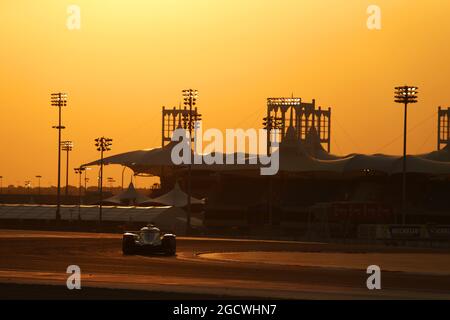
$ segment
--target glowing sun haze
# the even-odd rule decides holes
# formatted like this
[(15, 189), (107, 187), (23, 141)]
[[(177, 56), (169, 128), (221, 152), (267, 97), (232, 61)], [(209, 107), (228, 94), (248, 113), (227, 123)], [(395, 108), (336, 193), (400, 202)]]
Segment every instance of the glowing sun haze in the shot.
[[(0, 106), (1, 110), (0, 175), (4, 176), (4, 184), (21, 184), (39, 174), (43, 176), (42, 185), (56, 184), (57, 134), (51, 127), (57, 122), (57, 110), (50, 106), (50, 93), (62, 90), (69, 93), (68, 107), (63, 110), (63, 139), (74, 140), (74, 150), (71, 154), (71, 183), (76, 184), (72, 167), (98, 158), (93, 139), (103, 135), (114, 138), (112, 154), (133, 150), (160, 146), (161, 106), (172, 107), (181, 102), (181, 90), (187, 88), (199, 89), (199, 106), (206, 128), (261, 127), (266, 97), (295, 95), (307, 100), (316, 99), (319, 105), (332, 108), (332, 152), (340, 154), (355, 152), (401, 154), (402, 107), (393, 103), (393, 88), (397, 85), (409, 84), (420, 86), (419, 103), (410, 107), (409, 128), (422, 124), (409, 134), (408, 153), (426, 152), (436, 148), (436, 114), (438, 105), (450, 106), (449, 76), (450, 72), (450, 2), (437, 0), (177, 0), (79, 0), (65, 1), (3, 0), (0, 4)], [(372, 4), (380, 6), (382, 14), (382, 29), (378, 31), (367, 29), (367, 7)], [(67, 8), (71, 3), (81, 7), (81, 30), (71, 30), (66, 28)], [(120, 168), (106, 167), (105, 176), (113, 176), (120, 182)]]

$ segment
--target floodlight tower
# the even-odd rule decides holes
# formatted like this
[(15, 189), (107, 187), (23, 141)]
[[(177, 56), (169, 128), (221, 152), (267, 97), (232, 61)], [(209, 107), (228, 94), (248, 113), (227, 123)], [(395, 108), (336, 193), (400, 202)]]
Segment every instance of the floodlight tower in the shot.
[(31, 194), (31, 182), (32, 181), (28, 180), (26, 181), (25, 182), (25, 186), (27, 190), (27, 193), (30, 194)]
[[(188, 128), (189, 132), (189, 149), (191, 153), (192, 147), (192, 134), (193, 124), (192, 109), (196, 104), (198, 96), (198, 91), (193, 89), (182, 90), (184, 101), (184, 106), (189, 108)], [(187, 209), (186, 232), (186, 234), (189, 234), (191, 229), (191, 208), (192, 186), (192, 163), (193, 159), (191, 159), (191, 154), (189, 154), (190, 160), (188, 166), (188, 176)]]
[(41, 193), (41, 186), (40, 181), (42, 177), (41, 175), (37, 175), (35, 176), (38, 180), (38, 195), (42, 194)]
[(78, 168), (74, 168), (75, 173), (79, 175), (79, 179), (78, 194), (79, 199), (78, 210), (78, 220), (81, 220), (81, 183), (82, 175), (86, 170), (86, 168), (84, 167), (80, 167)]
[(59, 119), (58, 126), (53, 126), (52, 128), (58, 129), (58, 163), (57, 186), (57, 203), (56, 216), (56, 220), (61, 220), (60, 209), (60, 203), (61, 183), (60, 178), (61, 174), (61, 130), (66, 128), (61, 125), (61, 121), (62, 109), (63, 106), (67, 106), (67, 94), (59, 92), (60, 93), (51, 93), (51, 105), (58, 107)]
[(395, 87), (395, 102), (399, 103), (404, 105), (404, 129), (403, 154), (402, 177), (402, 199), (401, 203), (402, 217), (402, 224), (406, 224), (406, 165), (407, 143), (407, 110), (408, 104), (417, 103), (418, 87), (414, 86), (408, 86)]
[(121, 181), (121, 189), (123, 192), (124, 186), (124, 177), (125, 169), (128, 168), (124, 165), (122, 170)]
[(99, 214), (99, 222), (103, 221), (102, 220), (102, 215), (103, 187), (103, 158), (104, 152), (109, 151), (111, 150), (112, 140), (113, 139), (102, 137), (99, 138), (95, 139), (95, 146), (97, 147), (97, 151), (99, 151), (101, 155), (100, 172), (100, 182), (99, 189), (100, 193)]
[(66, 153), (66, 179), (65, 196), (67, 199), (68, 194), (69, 180), (69, 152), (73, 150), (73, 142), (71, 141), (62, 141), (61, 144), (62, 151), (65, 151)]
[(277, 131), (281, 131), (283, 127), (283, 119), (280, 117), (272, 116), (268, 116), (264, 118), (263, 119), (263, 127), (267, 132), (267, 154), (270, 155), (271, 153), (271, 135), (272, 131), (276, 130)]
[(89, 182), (89, 178), (87, 176), (87, 171), (92, 169), (89, 167), (84, 167), (85, 171), (84, 172), (84, 193), (86, 197), (87, 189), (87, 182)]
[[(263, 120), (263, 127), (267, 132), (267, 155), (271, 155), (271, 143), (272, 145), (271, 135), (272, 131), (275, 132), (274, 138), (276, 141), (277, 137), (276, 131), (277, 132), (281, 131), (284, 125), (283, 118), (279, 117), (275, 115), (271, 116), (269, 111), (268, 114)], [(273, 177), (268, 175), (268, 189), (267, 206), (267, 210), (269, 218), (269, 225), (272, 226), (273, 222), (272, 200), (273, 186)]]

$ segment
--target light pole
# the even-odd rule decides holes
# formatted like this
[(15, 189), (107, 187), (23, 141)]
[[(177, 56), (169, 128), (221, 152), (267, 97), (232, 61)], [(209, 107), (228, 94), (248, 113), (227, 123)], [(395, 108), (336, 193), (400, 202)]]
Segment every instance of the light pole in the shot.
[(123, 192), (124, 186), (124, 177), (125, 169), (128, 167), (124, 166), (123, 165), (122, 175), (121, 184), (121, 188)]
[(87, 189), (87, 182), (89, 182), (89, 178), (87, 176), (87, 171), (92, 169), (89, 167), (84, 167), (85, 171), (84, 172), (84, 194), (86, 197)]
[(71, 141), (62, 141), (61, 144), (62, 151), (65, 151), (66, 153), (66, 181), (65, 194), (66, 200), (68, 196), (69, 182), (69, 152), (73, 150), (73, 142)]
[[(189, 134), (189, 150), (191, 153), (192, 147), (192, 128), (193, 130), (192, 108), (196, 105), (196, 101), (198, 96), (198, 90), (188, 89), (182, 91), (183, 96), (184, 100), (184, 106), (189, 108), (188, 126)], [(188, 181), (187, 204), (187, 211), (186, 230), (186, 234), (189, 235), (191, 228), (191, 208), (192, 186), (192, 163), (191, 154), (189, 154), (190, 160), (188, 166)]]
[(61, 187), (60, 183), (61, 163), (61, 130), (66, 128), (61, 125), (61, 109), (63, 106), (67, 106), (67, 93), (51, 93), (51, 105), (58, 107), (59, 119), (58, 126), (53, 126), (53, 128), (58, 129), (58, 163), (57, 186), (57, 203), (56, 216), (56, 220), (61, 220), (60, 209), (60, 199)]
[(102, 219), (102, 215), (103, 187), (103, 155), (105, 151), (110, 151), (111, 149), (112, 142), (113, 140), (109, 138), (101, 137), (94, 140), (96, 141), (95, 146), (97, 147), (97, 151), (100, 151), (101, 157), (99, 187), (100, 194), (99, 213), (99, 220), (101, 223)]
[(41, 193), (41, 186), (40, 181), (42, 177), (41, 175), (37, 175), (35, 176), (38, 180), (38, 194), (40, 197)]
[(82, 173), (86, 171), (86, 168), (82, 167), (78, 167), (80, 168), (74, 168), (75, 173), (79, 175), (79, 185), (78, 190), (79, 192), (78, 197), (79, 195), (78, 212), (78, 219), (80, 222), (81, 218), (81, 185)]
[(25, 186), (27, 190), (27, 194), (28, 194), (32, 193), (30, 192), (31, 186), (31, 181), (27, 180), (26, 182), (25, 180)]
[[(271, 153), (271, 144), (272, 146), (271, 135), (272, 131), (275, 131), (274, 137), (275, 141), (277, 138), (277, 134), (278, 130), (282, 130), (283, 124), (283, 120), (281, 117), (271, 116), (269, 115), (263, 119), (263, 124), (264, 128), (267, 132), (267, 154), (270, 155)], [(272, 195), (273, 193), (273, 176), (268, 176), (268, 190), (267, 205), (267, 209), (269, 220), (269, 225), (272, 226), (273, 224), (273, 209), (272, 211), (273, 203)], [(291, 120), (292, 118), (292, 108), (291, 106)]]
[(398, 103), (404, 104), (404, 130), (403, 137), (404, 135), (403, 148), (403, 152), (402, 175), (402, 199), (401, 203), (402, 217), (402, 225), (406, 224), (406, 206), (407, 208), (406, 199), (406, 165), (407, 143), (407, 110), (408, 104), (413, 103), (417, 103), (418, 87), (412, 86), (401, 86), (395, 88), (395, 102)]

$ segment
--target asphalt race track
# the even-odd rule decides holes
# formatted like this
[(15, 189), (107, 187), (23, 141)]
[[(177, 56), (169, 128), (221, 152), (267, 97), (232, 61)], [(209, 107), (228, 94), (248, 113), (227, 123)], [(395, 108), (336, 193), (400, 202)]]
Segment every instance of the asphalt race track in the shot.
[[(177, 257), (151, 256), (123, 256), (121, 250), (121, 235), (35, 231), (0, 230), (0, 298), (49, 298), (114, 298), (185, 299), (224, 298), (327, 299), (450, 299), (450, 254), (445, 249), (409, 249), (355, 245), (340, 245), (334, 244), (199, 238), (177, 238)], [(378, 264), (382, 270), (382, 290), (368, 290), (366, 286), (367, 275), (363, 265)], [(66, 270), (69, 265), (79, 265), (82, 273), (82, 296), (75, 290), (67, 290), (66, 285), (67, 275)], [(407, 268), (419, 260), (423, 263), (416, 268)], [(331, 256), (340, 263), (330, 263)], [(233, 259), (224, 259), (225, 255), (232, 255)]]

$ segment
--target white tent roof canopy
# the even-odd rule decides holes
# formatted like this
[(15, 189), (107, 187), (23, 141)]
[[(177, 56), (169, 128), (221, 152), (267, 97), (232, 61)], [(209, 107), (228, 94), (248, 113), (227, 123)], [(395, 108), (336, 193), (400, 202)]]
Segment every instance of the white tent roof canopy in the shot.
[(119, 204), (119, 205), (124, 203), (127, 202), (137, 204), (139, 204), (147, 201), (151, 199), (150, 198), (146, 196), (139, 193), (135, 188), (132, 182), (131, 182), (126, 190), (118, 194), (104, 200), (104, 202), (111, 203)]
[(425, 154), (419, 155), (419, 157), (430, 160), (442, 162), (450, 162), (450, 146), (448, 145), (446, 145), (443, 149), (435, 151)]
[[(379, 154), (372, 155), (354, 154), (341, 157), (329, 154), (321, 145), (317, 131), (313, 127), (304, 143), (295, 137), (295, 130), (287, 129), (286, 135), (277, 152), (279, 157), (279, 172), (321, 172), (348, 173), (366, 171), (373, 171), (388, 174), (396, 174), (402, 172), (402, 157)], [(118, 164), (130, 167), (136, 173), (148, 173), (161, 176), (168, 173), (176, 167), (171, 160), (171, 151), (176, 142), (171, 142), (166, 147), (146, 150), (141, 150), (119, 154), (104, 159), (104, 164)], [(407, 155), (407, 172), (435, 175), (450, 175), (450, 147), (448, 146), (442, 150), (420, 155)], [(241, 171), (253, 171), (260, 170), (261, 165), (250, 164), (246, 160), (246, 164), (223, 165), (219, 164), (211, 165), (201, 164), (192, 166), (192, 170), (200, 170), (226, 172)], [(99, 160), (83, 165), (88, 166), (101, 164)], [(245, 160), (256, 156), (252, 155), (244, 155)], [(174, 193), (179, 194), (183, 191), (173, 189)], [(171, 199), (170, 206), (175, 201)], [(186, 166), (178, 166), (183, 168)]]
[[(188, 196), (185, 192), (181, 190), (178, 183), (176, 183), (173, 189), (167, 193), (159, 197), (151, 199), (140, 204), (148, 204), (152, 203), (165, 205), (177, 207), (181, 208), (186, 206), (188, 201)], [(191, 197), (191, 204), (204, 204), (204, 201)]]

